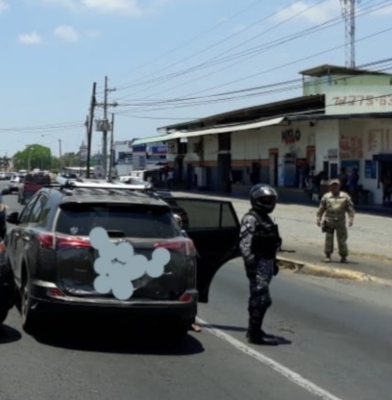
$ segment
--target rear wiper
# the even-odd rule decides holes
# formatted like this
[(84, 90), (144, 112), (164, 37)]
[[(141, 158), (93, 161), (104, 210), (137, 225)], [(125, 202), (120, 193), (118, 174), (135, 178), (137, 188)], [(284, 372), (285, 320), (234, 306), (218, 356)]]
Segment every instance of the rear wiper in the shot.
[(107, 230), (107, 233), (109, 237), (114, 238), (125, 237), (125, 232), (120, 230)]

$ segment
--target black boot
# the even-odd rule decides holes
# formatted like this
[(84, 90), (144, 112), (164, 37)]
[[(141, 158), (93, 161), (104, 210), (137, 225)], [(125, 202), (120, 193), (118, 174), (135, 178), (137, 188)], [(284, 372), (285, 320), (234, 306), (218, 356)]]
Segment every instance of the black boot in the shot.
[(247, 331), (246, 338), (247, 338), (249, 343), (264, 345), (270, 345), (275, 346), (279, 344), (279, 343), (278, 339), (274, 336), (266, 333), (261, 329), (262, 321), (256, 324), (255, 323), (255, 322), (250, 319), (249, 322), (249, 326)]
[(246, 336), (248, 340), (249, 343), (254, 344), (262, 345), (275, 346), (279, 345), (279, 342), (277, 338), (271, 335), (269, 335), (265, 334), (262, 330), (258, 329), (249, 329)]

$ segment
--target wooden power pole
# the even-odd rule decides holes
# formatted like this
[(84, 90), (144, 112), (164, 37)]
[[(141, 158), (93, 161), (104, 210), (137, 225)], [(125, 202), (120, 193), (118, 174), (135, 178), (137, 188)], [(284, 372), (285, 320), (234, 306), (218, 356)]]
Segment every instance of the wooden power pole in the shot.
[(91, 98), (90, 109), (88, 125), (87, 144), (87, 156), (86, 175), (86, 179), (90, 178), (90, 166), (91, 152), (92, 138), (93, 126), (94, 118), (94, 114), (96, 103), (96, 82), (94, 82), (93, 85), (92, 96)]

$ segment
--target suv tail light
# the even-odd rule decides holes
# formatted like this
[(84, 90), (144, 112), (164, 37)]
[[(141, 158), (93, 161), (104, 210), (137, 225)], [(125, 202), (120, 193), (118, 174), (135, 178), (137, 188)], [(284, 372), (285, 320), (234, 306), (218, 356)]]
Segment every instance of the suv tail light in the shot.
[(57, 236), (53, 233), (43, 233), (38, 235), (38, 239), (40, 243), (42, 248), (52, 248), (50, 249), (59, 248), (71, 247), (80, 248), (90, 248), (91, 246), (90, 241), (81, 238), (69, 236)]
[(183, 250), (187, 256), (190, 255), (194, 254), (196, 250), (194, 244), (192, 240), (188, 238), (184, 238), (186, 239), (171, 239), (164, 241), (159, 242), (155, 244), (154, 248), (165, 248), (169, 250), (182, 252)]

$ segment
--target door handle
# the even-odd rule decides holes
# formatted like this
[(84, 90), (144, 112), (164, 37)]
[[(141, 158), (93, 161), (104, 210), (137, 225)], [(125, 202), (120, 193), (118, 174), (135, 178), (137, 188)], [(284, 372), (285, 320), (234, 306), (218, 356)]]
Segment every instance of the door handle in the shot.
[(17, 237), (20, 237), (20, 234), (19, 233), (15, 233), (16, 238)]
[(25, 235), (21, 238), (23, 239), (21, 240), (28, 241), (30, 240), (30, 236)]

